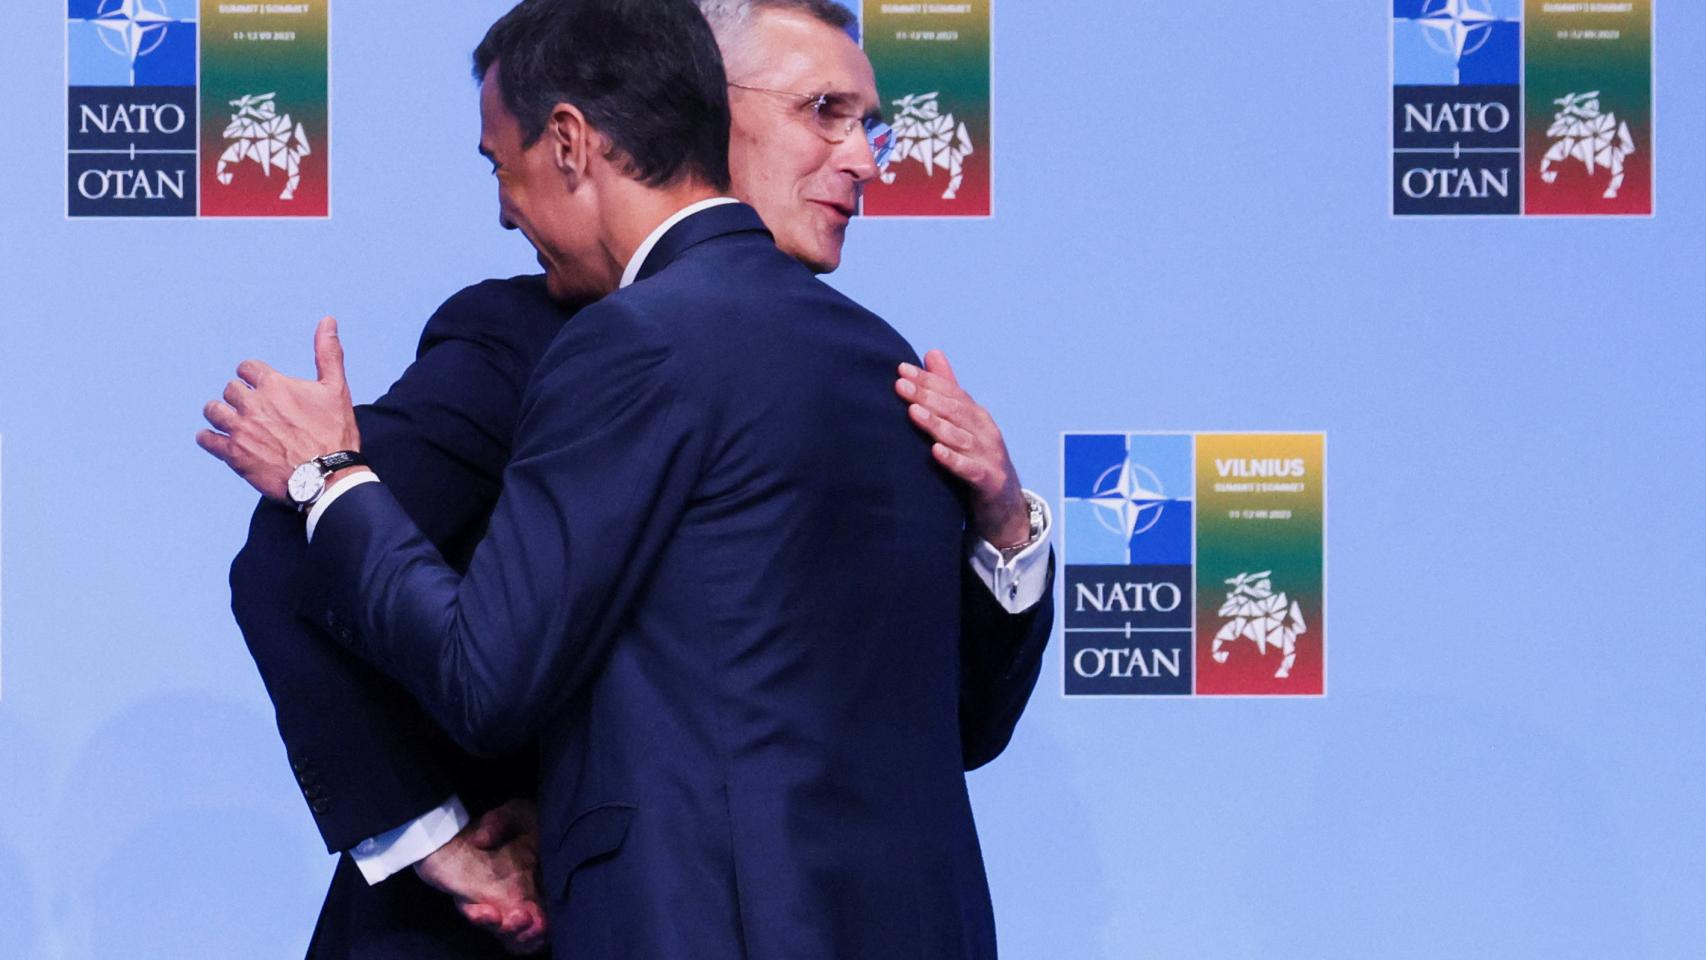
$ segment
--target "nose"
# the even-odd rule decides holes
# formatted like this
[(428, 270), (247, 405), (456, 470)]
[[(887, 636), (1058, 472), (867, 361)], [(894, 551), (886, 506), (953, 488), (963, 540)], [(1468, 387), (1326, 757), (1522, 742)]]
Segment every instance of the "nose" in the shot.
[(839, 169), (849, 175), (857, 185), (862, 185), (869, 182), (877, 177), (878, 171), (871, 146), (862, 130), (856, 130), (839, 146), (837, 158)]

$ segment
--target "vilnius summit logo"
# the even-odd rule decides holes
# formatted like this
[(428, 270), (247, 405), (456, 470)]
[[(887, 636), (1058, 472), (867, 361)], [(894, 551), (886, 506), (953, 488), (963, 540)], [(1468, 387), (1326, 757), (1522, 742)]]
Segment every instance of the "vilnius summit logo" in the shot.
[(1393, 0), (1392, 42), (1393, 211), (1394, 215), (1649, 215), (1652, 211), (1652, 0)]
[(1209, 434), (1069, 433), (1063, 436), (1064, 595), (1063, 694), (1070, 697), (1139, 696), (1322, 696), (1325, 692), (1325, 437), (1320, 434)]
[(67, 216), (77, 217), (324, 217), (329, 214), (328, 2), (240, 3), (191, 0), (66, 0), (67, 144)]

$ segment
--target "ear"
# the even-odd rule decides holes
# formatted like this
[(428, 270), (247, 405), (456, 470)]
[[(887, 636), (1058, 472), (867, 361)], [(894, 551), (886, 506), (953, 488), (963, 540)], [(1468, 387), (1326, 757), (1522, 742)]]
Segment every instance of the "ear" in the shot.
[(550, 146), (553, 162), (572, 188), (588, 175), (590, 162), (594, 154), (591, 142), (593, 131), (584, 114), (573, 104), (562, 102), (553, 107), (544, 135)]

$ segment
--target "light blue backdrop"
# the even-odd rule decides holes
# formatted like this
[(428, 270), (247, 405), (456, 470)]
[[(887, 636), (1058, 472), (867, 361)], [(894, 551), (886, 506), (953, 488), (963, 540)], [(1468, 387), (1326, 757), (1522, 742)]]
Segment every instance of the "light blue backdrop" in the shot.
[[(1330, 433), (1331, 697), (1319, 702), (1063, 702), (1057, 649), (1011, 750), (971, 779), (1008, 958), (1695, 958), (1706, 941), (1701, 589), (1706, 582), (1706, 336), (1702, 325), (1706, 150), (1700, 99), (1706, 7), (1675, 1), (1659, 9), (1659, 216), (1650, 222), (1389, 220), (1387, 5), (1003, 0), (997, 4), (998, 215), (990, 222), (857, 222), (838, 285), (888, 317), (921, 347), (942, 346), (1005, 426), (1027, 484), (1058, 499), (1058, 432), (1071, 429), (1324, 429)], [(506, 1), (339, 3), (334, 22), (334, 220), (314, 223), (64, 221), (62, 2), (12, 8), (0, 77), (4, 141), (0, 429), (4, 437), (4, 698), (0, 702), (0, 958), (299, 958), (330, 871), (274, 734), (269, 706), (227, 610), (224, 577), (251, 503), (249, 491), (192, 445), (200, 407), (248, 354), (306, 372), (313, 320), (340, 315), (357, 397), (374, 397), (403, 366), (429, 311), (464, 282), (531, 269), (524, 242), (497, 229), (494, 187), (479, 157), (468, 52)]]

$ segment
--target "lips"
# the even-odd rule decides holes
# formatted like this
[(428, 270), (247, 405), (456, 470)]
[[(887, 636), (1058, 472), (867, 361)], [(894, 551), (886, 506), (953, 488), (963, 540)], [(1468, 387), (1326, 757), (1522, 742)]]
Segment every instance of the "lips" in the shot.
[(837, 201), (818, 199), (810, 201), (826, 207), (840, 214), (845, 218), (850, 218), (856, 214), (856, 205), (851, 201)]

